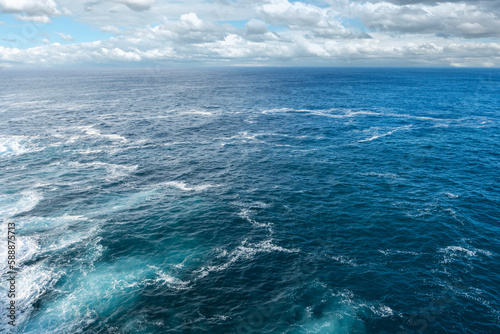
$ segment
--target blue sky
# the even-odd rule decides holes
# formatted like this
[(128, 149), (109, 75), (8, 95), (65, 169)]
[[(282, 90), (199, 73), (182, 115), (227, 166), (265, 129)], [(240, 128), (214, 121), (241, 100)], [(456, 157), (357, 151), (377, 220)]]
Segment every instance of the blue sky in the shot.
[(87, 66), (92, 65), (149, 66), (153, 64), (218, 65), (357, 66), (453, 66), (500, 67), (500, 3), (492, 0), (438, 2), (433, 0), (331, 0), (319, 1), (261, 0), (252, 1), (220, 0), (189, 0), (183, 1), (135, 0), (74, 1), (64, 0), (0, 0), (0, 67), (36, 66)]

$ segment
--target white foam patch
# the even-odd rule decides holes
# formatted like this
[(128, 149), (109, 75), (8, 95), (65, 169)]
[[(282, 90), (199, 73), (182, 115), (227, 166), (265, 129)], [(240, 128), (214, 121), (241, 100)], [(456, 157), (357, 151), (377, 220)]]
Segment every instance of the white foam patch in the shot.
[(217, 272), (225, 270), (238, 261), (252, 259), (256, 254), (261, 253), (283, 252), (288, 253), (295, 253), (301, 251), (298, 249), (287, 249), (273, 244), (273, 240), (269, 239), (258, 243), (248, 243), (246, 239), (240, 245), (230, 252), (221, 249), (221, 253), (216, 258), (227, 258), (226, 262), (220, 265), (203, 267), (197, 271), (199, 274), (198, 278), (202, 278), (213, 272)]
[(127, 176), (138, 169), (138, 165), (122, 165), (106, 163), (98, 161), (88, 163), (70, 162), (69, 166), (78, 168), (79, 169), (93, 169), (91, 170), (100, 169), (105, 169), (108, 174), (107, 180), (112, 180), (122, 178)]
[(356, 263), (356, 258), (352, 258), (347, 256), (341, 255), (328, 255), (328, 257), (340, 263), (349, 265), (350, 266), (357, 267), (358, 265), (357, 261)]
[[(15, 195), (0, 195), (0, 217), (11, 217), (18, 214), (32, 210), (42, 199), (43, 197), (39, 192), (33, 191), (24, 191), (20, 193)], [(11, 201), (16, 199), (18, 201)]]
[(357, 318), (355, 309), (350, 305), (337, 304), (336, 307), (329, 310), (326, 310), (321, 318), (314, 317), (310, 309), (306, 309), (302, 320), (288, 332), (295, 334), (337, 334), (357, 333), (361, 334), (366, 332), (363, 322)]
[(289, 113), (300, 113), (309, 114), (317, 116), (327, 117), (332, 118), (350, 118), (360, 116), (378, 116), (383, 115), (375, 112), (367, 111), (355, 111), (351, 109), (339, 109), (335, 108), (329, 109), (319, 109), (315, 110), (307, 109), (280, 108), (279, 108), (269, 109), (261, 111), (262, 114)]
[(417, 256), (423, 254), (418, 252), (412, 251), (405, 251), (389, 249), (385, 249), (387, 250), (379, 250), (379, 252), (386, 256), (401, 255), (408, 255)]
[(43, 249), (43, 253), (50, 253), (66, 249), (72, 247), (77, 244), (93, 239), (97, 235), (100, 230), (98, 226), (95, 226), (85, 231), (72, 231), (69, 233), (63, 233), (67, 230), (60, 229), (55, 232), (59, 235), (53, 236), (54, 232), (49, 233), (48, 232), (51, 242), (45, 242)]
[(111, 198), (106, 204), (105, 207), (91, 213), (99, 215), (108, 214), (120, 211), (129, 209), (136, 206), (149, 201), (157, 196), (158, 190), (157, 188), (155, 189), (147, 190), (136, 192), (131, 194), (116, 196), (115, 198)]
[(398, 175), (391, 173), (382, 173), (371, 172), (367, 173), (362, 173), (362, 175), (367, 176), (372, 176), (382, 178), (387, 178), (394, 179), (398, 178)]
[[(33, 310), (33, 306), (38, 299), (48, 291), (53, 289), (54, 284), (57, 282), (61, 275), (48, 267), (43, 261), (38, 263), (21, 269), (16, 275), (16, 321), (17, 327), (20, 327), (30, 316)], [(0, 289), (0, 302), (5, 306), (10, 300), (5, 289)], [(0, 323), (0, 332), (7, 332), (7, 324), (5, 320)]]
[(259, 136), (266, 135), (264, 134), (250, 134), (246, 131), (241, 131), (243, 132), (238, 132), (238, 134), (233, 136), (227, 137), (218, 137), (213, 139), (216, 140), (220, 140), (224, 141), (220, 145), (225, 146), (232, 143), (232, 142), (237, 141), (244, 143), (251, 142), (257, 142), (266, 144), (268, 143), (264, 141), (257, 138)]
[(357, 143), (373, 141), (374, 140), (388, 136), (389, 136), (399, 131), (404, 130), (408, 130), (414, 126), (412, 125), (408, 125), (406, 126), (402, 126), (394, 129), (385, 133), (380, 134), (376, 134), (369, 138), (357, 141), (359, 142)]
[(183, 281), (171, 275), (166, 273), (160, 269), (156, 266), (147, 266), (154, 270), (157, 277), (153, 279), (148, 279), (144, 280), (144, 284), (148, 285), (152, 284), (156, 286), (161, 285), (165, 285), (173, 289), (180, 290), (189, 289), (189, 282)]
[(0, 136), (0, 157), (10, 156), (23, 154), (29, 152), (29, 149), (27, 145), (27, 137), (23, 136)]
[(217, 186), (209, 184), (199, 185), (189, 185), (182, 181), (170, 181), (160, 184), (160, 187), (172, 187), (180, 190), (187, 191), (196, 191), (196, 192), (205, 190), (213, 187), (217, 187)]
[(439, 249), (438, 252), (443, 253), (443, 258), (442, 263), (450, 263), (458, 261), (466, 260), (477, 259), (481, 256), (492, 257), (493, 253), (485, 250), (473, 248), (474, 247), (467, 248), (459, 246), (447, 246), (449, 247)]
[(190, 110), (182, 111), (175, 114), (182, 115), (194, 115), (209, 116), (213, 116), (214, 114), (214, 113), (199, 109), (194, 109)]
[[(246, 209), (242, 209), (238, 215), (249, 222), (254, 226), (259, 227), (271, 228), (272, 227), (272, 223), (260, 223), (250, 216), (252, 212), (253, 211)], [(269, 231), (272, 233), (272, 230)]]
[(449, 198), (455, 199), (459, 197), (460, 196), (452, 193), (446, 192), (448, 193), (445, 193), (443, 194)]
[(43, 329), (44, 331), (58, 333), (76, 333), (82, 324), (91, 324), (100, 316), (108, 317), (119, 308), (126, 308), (133, 304), (143, 288), (149, 285), (160, 286), (166, 286), (173, 289), (187, 289), (189, 283), (176, 278), (155, 266), (145, 265), (143, 258), (127, 257), (111, 263), (103, 263), (89, 271), (74, 271), (60, 288), (61, 295), (56, 299), (48, 302), (44, 306), (30, 322), (34, 326), (33, 333)]
[[(18, 268), (28, 261), (34, 258), (35, 255), (39, 253), (40, 247), (38, 243), (35, 238), (26, 236), (21, 236), (17, 234), (8, 234), (16, 238), (12, 240), (15, 242), (16, 259), (15, 260), (15, 267)], [(9, 270), (9, 265), (7, 261), (8, 257), (8, 244), (7, 240), (8, 230), (8, 223), (13, 222), (10, 220), (3, 220), (0, 227), (0, 232), (5, 238), (5, 242), (0, 242), (0, 255), (4, 260), (0, 261), (0, 274), (5, 275)]]
[(45, 232), (48, 230), (59, 228), (65, 228), (69, 225), (73, 224), (77, 224), (80, 222), (86, 222), (89, 220), (83, 216), (63, 214), (65, 215), (58, 217), (27, 217), (20, 220), (15, 224), (25, 233), (30, 233)]
[(380, 317), (389, 317), (394, 315), (394, 311), (389, 307), (384, 305), (381, 305), (377, 307), (373, 306), (370, 306), (370, 310), (376, 315)]
[(83, 126), (85, 127), (81, 127), (81, 131), (86, 133), (87, 135), (92, 137), (108, 139), (108, 140), (115, 141), (127, 142), (128, 141), (125, 137), (115, 134), (103, 134), (92, 126)]

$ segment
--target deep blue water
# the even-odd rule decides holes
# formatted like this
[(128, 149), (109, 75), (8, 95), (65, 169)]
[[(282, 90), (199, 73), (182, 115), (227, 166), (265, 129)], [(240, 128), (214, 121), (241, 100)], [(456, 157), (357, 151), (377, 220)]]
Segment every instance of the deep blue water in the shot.
[[(0, 206), (2, 243), (1, 332), (42, 333), (500, 333), (500, 70), (474, 69), (249, 69), (147, 70), (0, 70)], [(7, 223), (16, 222), (18, 270), (16, 330), (7, 324)]]

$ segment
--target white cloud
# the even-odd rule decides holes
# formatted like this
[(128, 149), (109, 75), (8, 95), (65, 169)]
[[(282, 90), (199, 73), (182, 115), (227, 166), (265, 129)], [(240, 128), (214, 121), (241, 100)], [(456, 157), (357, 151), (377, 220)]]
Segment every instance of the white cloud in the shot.
[[(51, 22), (50, 17), (65, 15), (69, 15), (71, 14), (69, 10), (65, 8), (59, 9), (56, 3), (52, 0), (0, 0), (0, 11), (6, 13), (14, 13), (16, 19), (22, 21), (27, 21), (43, 23), (47, 24)], [(16, 15), (18, 14), (26, 14), (24, 15)]]
[(426, 1), (416, 1), (412, 4), (402, 5), (387, 1), (383, 2), (354, 2), (345, 4), (346, 13), (353, 17), (359, 18), (370, 30), (383, 31), (390, 33), (421, 34), (438, 34), (442, 36), (456, 36), (468, 38), (495, 37), (500, 37), (500, 21), (499, 12), (491, 11), (490, 7), (481, 5), (485, 2), (477, 1), (446, 2)]
[(46, 24), (51, 23), (51, 21), (49, 17), (47, 16), (25, 16), (17, 14), (14, 14), (14, 16), (17, 20), (21, 21), (30, 22), (36, 22)]
[(131, 9), (137, 11), (141, 11), (150, 9), (153, 4), (157, 1), (155, 0), (112, 0), (113, 2), (120, 3), (125, 5)]
[(25, 13), (31, 16), (39, 15), (43, 14), (51, 16), (60, 15), (61, 13), (57, 8), (57, 4), (52, 0), (0, 0), (0, 11), (7, 13)]
[(60, 36), (63, 40), (70, 41), (74, 41), (74, 39), (71, 35), (57, 32), (55, 33)]
[(252, 19), (247, 22), (245, 26), (246, 28), (246, 34), (251, 35), (257, 35), (264, 34), (268, 32), (268, 28), (266, 24), (260, 20)]
[[(160, 61), (214, 63), (218, 61), (235, 64), (275, 64), (370, 65), (403, 66), (407, 65), (430, 66), (500, 66), (500, 6), (498, 1), (450, 1), (446, 2), (418, 0), (324, 0), (331, 6), (321, 6), (311, 1), (271, 0), (243, 1), (215, 0), (211, 2), (199, 0), (187, 0), (175, 2), (160, 0), (110, 0), (83, 4), (67, 0), (17, 1), (0, 0), (0, 6), (7, 8), (20, 20), (40, 22), (53, 16), (65, 15), (67, 6), (80, 21), (117, 36), (108, 39), (89, 43), (57, 44), (45, 45), (23, 50), (13, 47), (0, 49), (0, 59), (3, 63), (59, 65), (63, 64), (128, 62), (132, 63)], [(243, 20), (245, 24), (235, 26), (217, 21)], [(73, 39), (62, 30), (58, 35), (65, 40)]]
[(111, 25), (107, 25), (100, 28), (101, 31), (107, 33), (119, 34), (123, 32), (122, 29), (119, 28), (115, 26)]

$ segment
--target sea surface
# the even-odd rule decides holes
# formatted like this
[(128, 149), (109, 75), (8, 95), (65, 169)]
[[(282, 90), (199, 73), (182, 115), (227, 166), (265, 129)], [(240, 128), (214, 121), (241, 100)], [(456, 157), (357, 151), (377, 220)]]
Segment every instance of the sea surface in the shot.
[[(279, 333), (500, 333), (500, 69), (404, 69), (262, 68), (164, 69), (0, 70), (0, 200), (1, 244), (0, 333)], [(16, 224), (16, 327), (8, 325), (7, 223)]]

